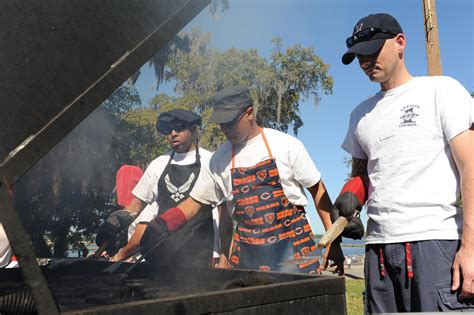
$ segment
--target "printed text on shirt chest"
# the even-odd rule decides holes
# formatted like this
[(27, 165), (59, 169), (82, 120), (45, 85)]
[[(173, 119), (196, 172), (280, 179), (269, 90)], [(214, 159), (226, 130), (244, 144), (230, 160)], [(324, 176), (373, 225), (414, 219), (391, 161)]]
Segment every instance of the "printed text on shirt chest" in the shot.
[(410, 104), (405, 106), (400, 110), (401, 112), (399, 128), (406, 127), (412, 127), (417, 126), (417, 119), (419, 115), (419, 111), (420, 107), (419, 105)]

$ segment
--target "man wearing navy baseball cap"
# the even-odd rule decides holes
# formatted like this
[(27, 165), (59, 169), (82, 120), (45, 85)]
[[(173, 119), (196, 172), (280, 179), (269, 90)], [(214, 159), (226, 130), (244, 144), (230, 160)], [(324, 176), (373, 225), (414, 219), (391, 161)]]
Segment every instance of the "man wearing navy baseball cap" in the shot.
[(238, 117), (244, 110), (252, 105), (252, 101), (248, 87), (240, 86), (233, 86), (226, 89), (223, 89), (217, 92), (214, 98), (213, 111), (212, 115), (209, 121), (211, 123), (222, 124), (226, 124), (238, 118)]
[(356, 57), (362, 70), (372, 82), (380, 83), (381, 91), (359, 104), (351, 113), (348, 131), (342, 146), (352, 157), (352, 173), (335, 202), (331, 214), (332, 221), (343, 215), (351, 220), (343, 233), (348, 233), (354, 223), (352, 218), (355, 211), (360, 211), (366, 200), (368, 215), (365, 266), (366, 290), (366, 313), (426, 312), (464, 310), (474, 311), (474, 184), (474, 106), (471, 96), (457, 80), (446, 76), (428, 77), (413, 77), (408, 71), (404, 62), (407, 39), (397, 20), (389, 14), (379, 13), (366, 16), (357, 22), (351, 36), (346, 39), (347, 50), (342, 57), (343, 64), (350, 64)]

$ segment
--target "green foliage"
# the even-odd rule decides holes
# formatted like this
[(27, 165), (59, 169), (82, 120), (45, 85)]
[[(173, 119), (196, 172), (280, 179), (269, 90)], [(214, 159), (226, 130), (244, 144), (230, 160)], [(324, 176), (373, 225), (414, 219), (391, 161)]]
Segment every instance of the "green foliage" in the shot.
[(363, 294), (365, 286), (364, 280), (354, 280), (346, 278), (346, 299), (347, 315), (358, 315), (364, 313)]

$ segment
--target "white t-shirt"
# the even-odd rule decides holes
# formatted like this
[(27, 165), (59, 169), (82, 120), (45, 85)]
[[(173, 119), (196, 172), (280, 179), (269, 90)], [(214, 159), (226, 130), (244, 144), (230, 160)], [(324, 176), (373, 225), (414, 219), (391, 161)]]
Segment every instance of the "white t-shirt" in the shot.
[[(133, 224), (132, 231), (129, 227), (129, 239), (134, 231), (136, 224), (143, 221), (150, 221), (157, 215), (159, 208), (156, 202), (158, 195), (158, 182), (171, 156), (172, 151), (168, 151), (151, 162), (144, 174), (132, 192), (132, 194), (141, 200), (149, 204), (132, 223)], [(183, 165), (187, 165), (195, 163), (196, 151), (194, 150), (185, 153), (175, 153), (171, 162), (172, 164)], [(214, 242), (214, 257), (218, 256), (218, 254), (220, 247), (218, 225), (218, 210), (213, 208)], [(211, 157), (212, 153), (209, 151), (200, 147), (199, 151), (201, 162), (201, 173), (203, 168), (207, 168)]]
[(0, 223), (0, 268), (11, 268), (18, 267), (18, 262), (16, 261), (11, 261), (11, 260), (13, 253), (10, 245), (5, 231), (1, 222)]
[(146, 205), (146, 206), (140, 213), (136, 219), (129, 225), (128, 232), (128, 239), (129, 241), (131, 237), (135, 231), (136, 225), (140, 222), (149, 222), (157, 216), (158, 210), (158, 205), (156, 201), (151, 204)]
[(459, 175), (449, 147), (449, 141), (470, 127), (474, 122), (474, 107), (471, 95), (455, 80), (448, 77), (417, 77), (404, 84), (389, 91), (382, 91), (357, 106), (351, 115), (348, 131), (342, 147), (355, 158), (368, 160), (368, 172), (370, 180), (368, 207), (367, 243), (390, 243), (436, 239), (459, 239), (462, 228), (462, 209), (455, 203), (460, 197)]
[[(295, 205), (305, 206), (309, 203), (302, 187), (311, 187), (318, 183), (321, 177), (320, 173), (313, 162), (301, 141), (285, 133), (272, 129), (264, 128), (264, 132), (272, 154), (276, 162), (281, 180), (282, 187), (288, 199)], [(232, 166), (232, 145), (228, 140), (217, 149), (211, 158), (208, 167), (203, 167), (196, 183), (190, 195), (197, 201), (207, 204), (216, 204), (223, 199), (227, 199), (227, 210), (232, 213), (234, 200), (232, 193), (231, 177), (230, 170)], [(270, 158), (261, 134), (243, 144), (236, 145), (235, 167), (249, 167)]]
[[(149, 204), (153, 203), (157, 199), (158, 193), (158, 182), (164, 170), (170, 159), (172, 151), (168, 151), (151, 162), (138, 183), (131, 193), (141, 200)], [(196, 150), (194, 150), (184, 153), (175, 153), (171, 162), (172, 164), (183, 165), (189, 165), (195, 163)], [(202, 148), (199, 148), (199, 153), (201, 157), (201, 171), (209, 162), (212, 153)]]
[(219, 231), (219, 222), (220, 218), (219, 211), (217, 207), (214, 207), (212, 211), (213, 222), (214, 232), (214, 243), (213, 254), (213, 258), (219, 258), (221, 245)]
[(11, 252), (11, 248), (9, 244), (9, 242), (2, 224), (0, 221), (0, 268), (2, 268), (6, 266), (10, 262)]

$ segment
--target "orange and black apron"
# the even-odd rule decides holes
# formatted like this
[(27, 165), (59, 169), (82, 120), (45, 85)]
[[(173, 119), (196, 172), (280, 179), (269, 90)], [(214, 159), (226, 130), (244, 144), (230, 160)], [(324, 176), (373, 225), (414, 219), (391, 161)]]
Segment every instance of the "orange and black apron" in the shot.
[(232, 166), (231, 171), (232, 191), (235, 201), (233, 217), (237, 224), (233, 237), (230, 256), (230, 262), (235, 268), (307, 273), (315, 273), (319, 267), (319, 261), (311, 261), (295, 266), (283, 266), (278, 264), (283, 261), (300, 257), (316, 249), (313, 234), (303, 207), (293, 205), (286, 196), (281, 185), (278, 169), (262, 129), (261, 134), (270, 158), (250, 167), (235, 167), (235, 146), (232, 150)]

